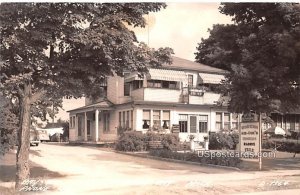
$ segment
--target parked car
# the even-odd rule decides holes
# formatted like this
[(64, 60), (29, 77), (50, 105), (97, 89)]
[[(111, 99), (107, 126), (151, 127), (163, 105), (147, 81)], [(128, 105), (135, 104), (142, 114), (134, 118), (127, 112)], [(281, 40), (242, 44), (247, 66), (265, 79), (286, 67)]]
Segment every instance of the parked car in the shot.
[(30, 146), (36, 145), (37, 147), (39, 145), (40, 141), (39, 134), (37, 130), (30, 130)]
[(39, 129), (36, 131), (38, 131), (38, 135), (39, 135), (40, 142), (45, 142), (50, 141), (50, 138), (48, 133), (47, 130), (43, 130)]

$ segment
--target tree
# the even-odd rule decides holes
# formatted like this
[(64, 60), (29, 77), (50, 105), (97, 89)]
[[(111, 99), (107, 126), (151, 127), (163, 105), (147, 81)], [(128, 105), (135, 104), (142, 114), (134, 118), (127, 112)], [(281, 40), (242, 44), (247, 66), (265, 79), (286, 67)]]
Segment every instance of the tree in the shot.
[(8, 150), (13, 148), (15, 146), (16, 142), (16, 134), (17, 130), (18, 120), (17, 116), (11, 112), (10, 105), (7, 99), (0, 94), (0, 155), (4, 155)]
[(287, 3), (224, 3), (219, 8), (221, 13), (232, 16), (234, 24), (226, 25), (215, 25), (210, 32), (210, 37), (201, 41), (197, 48), (196, 61), (208, 64), (209, 65), (226, 69), (230, 71), (224, 84), (224, 92), (230, 95), (229, 110), (240, 113), (252, 111), (269, 113), (275, 111), (284, 112), (300, 107), (300, 40), (300, 8), (299, 4)]
[(66, 97), (76, 97), (93, 95), (93, 86), (99, 85), (104, 80), (106, 76), (115, 74), (122, 75), (124, 70), (137, 71), (147, 71), (147, 66), (159, 66), (163, 63), (170, 63), (172, 50), (168, 48), (163, 48), (156, 50), (150, 49), (144, 44), (139, 44), (134, 33), (128, 29), (128, 25), (144, 27), (146, 23), (142, 15), (158, 11), (167, 5), (159, 3), (140, 3), (136, 4), (130, 3), (108, 4), (84, 3), (1, 3), (0, 8), (0, 43), (0, 70), (3, 75), (1, 81), (5, 96), (16, 99), (19, 104), (20, 131), (18, 131), (19, 145), (17, 152), (17, 160), (16, 189), (20, 188), (21, 181), (29, 178), (29, 136), (32, 110), (34, 105), (43, 105), (42, 99), (52, 101)]

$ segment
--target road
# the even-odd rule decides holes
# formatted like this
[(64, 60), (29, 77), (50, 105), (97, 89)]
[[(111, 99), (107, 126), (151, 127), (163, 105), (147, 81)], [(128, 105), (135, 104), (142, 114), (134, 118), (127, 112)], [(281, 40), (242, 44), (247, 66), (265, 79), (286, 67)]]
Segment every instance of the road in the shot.
[[(286, 170), (264, 171), (259, 172), (251, 171), (239, 171), (202, 166), (174, 163), (131, 156), (97, 148), (77, 146), (42, 144), (37, 147), (32, 147), (30, 156), (32, 167), (31, 178), (43, 180), (51, 188), (41, 194), (149, 194), (235, 194), (276, 190), (289, 190), (289, 194), (300, 194), (300, 170)], [(9, 172), (13, 172), (13, 166), (4, 161), (4, 164), (0, 170), (2, 182), (8, 183), (13, 179), (6, 170), (10, 167)]]

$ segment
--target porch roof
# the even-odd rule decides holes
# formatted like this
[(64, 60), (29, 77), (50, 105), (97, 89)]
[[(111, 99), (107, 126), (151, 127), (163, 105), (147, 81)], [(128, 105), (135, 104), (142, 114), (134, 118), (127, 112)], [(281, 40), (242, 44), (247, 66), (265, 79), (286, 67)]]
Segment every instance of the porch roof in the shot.
[(108, 100), (101, 100), (101, 101), (96, 103), (81, 107), (71, 110), (66, 111), (69, 112), (80, 112), (93, 111), (97, 109), (100, 110), (113, 110), (114, 108), (114, 104)]

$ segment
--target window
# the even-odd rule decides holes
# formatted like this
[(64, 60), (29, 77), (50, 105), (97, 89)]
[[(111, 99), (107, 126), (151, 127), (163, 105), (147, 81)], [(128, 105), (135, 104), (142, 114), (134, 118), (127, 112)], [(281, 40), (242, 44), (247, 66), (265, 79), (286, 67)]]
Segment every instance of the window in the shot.
[(286, 115), (286, 130), (291, 130), (291, 115)]
[(125, 81), (124, 86), (124, 96), (130, 96), (130, 83), (126, 83)]
[(193, 87), (193, 75), (188, 75), (188, 87)]
[(169, 81), (153, 80), (148, 80), (147, 83), (147, 87), (152, 88), (158, 88), (173, 89), (178, 89), (179, 87), (179, 83), (174, 81)]
[(188, 116), (186, 115), (179, 115), (179, 127), (180, 133), (187, 133), (187, 126)]
[(275, 115), (275, 116), (277, 119), (277, 125), (278, 127), (282, 127), (282, 122), (281, 124), (282, 119), (281, 115)]
[(216, 128), (215, 126), (216, 130), (221, 130), (222, 128), (222, 113), (218, 112), (216, 114)]
[(141, 80), (134, 80), (133, 83), (133, 90), (138, 89), (143, 87), (143, 81)]
[(160, 110), (153, 110), (153, 126), (154, 130), (158, 130), (161, 126), (161, 121)]
[(233, 115), (232, 113), (232, 127), (231, 128), (236, 130), (237, 128), (238, 130), (238, 114), (234, 113)]
[(122, 127), (122, 112), (119, 112), (119, 127)]
[(73, 127), (75, 127), (76, 121), (75, 122), (76, 119), (75, 115), (74, 117), (73, 115)]
[(122, 127), (125, 127), (126, 123), (125, 125), (125, 111), (123, 111), (122, 122)]
[(103, 113), (103, 130), (104, 132), (108, 132), (109, 130), (109, 119), (110, 121), (109, 117), (110, 119), (110, 114), (108, 113)]
[(150, 125), (150, 110), (143, 110), (143, 124), (142, 128), (145, 129), (149, 129)]
[(224, 113), (224, 129), (226, 130), (230, 130), (230, 113)]
[(132, 130), (133, 128), (133, 110), (131, 110), (131, 115), (130, 119), (131, 121), (130, 126)]
[(190, 116), (190, 133), (197, 133), (197, 116)]
[(169, 83), (169, 88), (172, 89), (179, 89), (179, 82), (171, 81)]
[(82, 117), (80, 116), (78, 116), (78, 136), (81, 136), (82, 128), (83, 130), (82, 123)]
[(73, 120), (72, 122), (73, 117), (70, 117), (70, 123), (69, 121), (70, 127), (71, 129), (73, 126)]
[(199, 118), (199, 133), (207, 133), (208, 129), (207, 126), (208, 128), (208, 116), (206, 115), (200, 115)]
[(162, 88), (169, 88), (169, 82), (167, 81), (162, 81)]
[(297, 115), (290, 115), (290, 128), (291, 130), (295, 130), (296, 116)]
[(163, 111), (163, 127), (162, 125), (163, 129), (169, 129), (170, 125), (170, 111)]
[(129, 111), (127, 111), (126, 118), (126, 128), (129, 128)]

